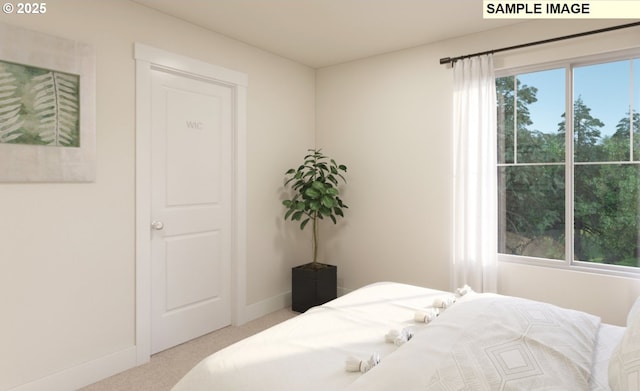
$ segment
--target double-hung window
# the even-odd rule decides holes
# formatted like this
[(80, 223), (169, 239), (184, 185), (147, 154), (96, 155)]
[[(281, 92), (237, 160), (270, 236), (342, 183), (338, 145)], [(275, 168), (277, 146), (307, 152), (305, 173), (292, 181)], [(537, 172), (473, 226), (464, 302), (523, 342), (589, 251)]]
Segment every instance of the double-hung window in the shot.
[(508, 73), (499, 71), (496, 81), (498, 120), (497, 156), (498, 194), (498, 249), (501, 259), (570, 266), (587, 267), (610, 271), (634, 272), (640, 269), (640, 54), (635, 52), (559, 64), (549, 67)]

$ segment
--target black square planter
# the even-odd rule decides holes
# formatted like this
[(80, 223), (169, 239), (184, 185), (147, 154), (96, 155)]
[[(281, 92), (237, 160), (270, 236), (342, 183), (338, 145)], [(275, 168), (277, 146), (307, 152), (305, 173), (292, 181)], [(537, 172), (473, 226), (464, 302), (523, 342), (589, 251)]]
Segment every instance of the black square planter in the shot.
[(314, 306), (323, 304), (337, 297), (337, 265), (320, 264), (321, 268), (314, 268), (310, 266), (311, 264), (297, 266), (292, 268), (292, 310), (298, 312), (304, 312)]

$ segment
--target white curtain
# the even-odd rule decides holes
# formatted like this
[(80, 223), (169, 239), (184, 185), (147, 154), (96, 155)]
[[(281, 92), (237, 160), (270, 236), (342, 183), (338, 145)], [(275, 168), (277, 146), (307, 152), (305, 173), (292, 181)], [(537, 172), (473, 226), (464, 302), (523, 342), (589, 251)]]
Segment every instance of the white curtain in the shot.
[(492, 54), (456, 61), (454, 65), (453, 123), (454, 159), (454, 187), (453, 191), (454, 201), (452, 283), (454, 289), (467, 284), (477, 292), (497, 292), (497, 231), (496, 104), (495, 81)]

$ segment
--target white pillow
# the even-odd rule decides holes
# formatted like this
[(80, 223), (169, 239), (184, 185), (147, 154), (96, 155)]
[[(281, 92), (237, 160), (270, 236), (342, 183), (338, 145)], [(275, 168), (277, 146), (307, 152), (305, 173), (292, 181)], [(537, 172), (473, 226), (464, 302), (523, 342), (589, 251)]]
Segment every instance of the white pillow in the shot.
[(609, 384), (612, 391), (640, 391), (640, 298), (638, 298), (629, 312), (627, 320), (627, 327), (621, 340), (613, 352), (609, 364)]

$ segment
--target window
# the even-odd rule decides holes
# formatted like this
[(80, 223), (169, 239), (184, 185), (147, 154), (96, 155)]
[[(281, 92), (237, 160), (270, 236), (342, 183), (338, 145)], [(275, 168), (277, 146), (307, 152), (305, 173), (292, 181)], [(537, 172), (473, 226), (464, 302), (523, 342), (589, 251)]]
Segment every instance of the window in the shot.
[(498, 248), (502, 259), (524, 259), (537, 262), (596, 267), (604, 269), (628, 271), (635, 270), (621, 267), (640, 268), (640, 55), (597, 62), (564, 64), (558, 67), (531, 72), (502, 75), (496, 79), (498, 121)]

